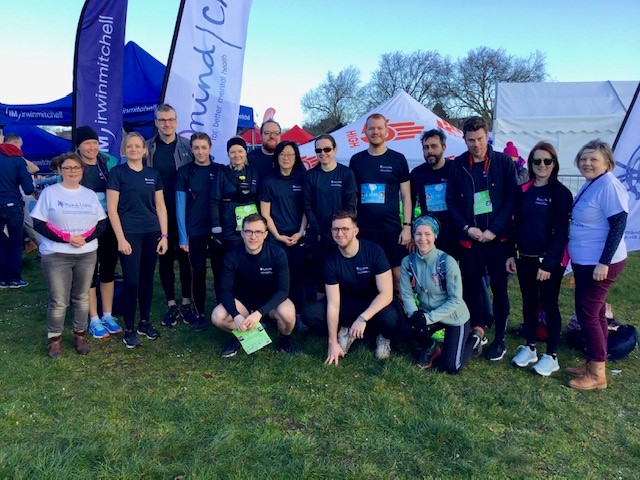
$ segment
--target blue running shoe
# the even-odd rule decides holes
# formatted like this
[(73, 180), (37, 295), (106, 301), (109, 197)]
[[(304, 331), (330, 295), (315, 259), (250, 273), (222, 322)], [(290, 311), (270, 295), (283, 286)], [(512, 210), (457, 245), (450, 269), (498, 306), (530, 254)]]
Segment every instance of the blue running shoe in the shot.
[(15, 289), (25, 287), (29, 285), (28, 282), (27, 282), (23, 280), (19, 280), (15, 281), (11, 281), (9, 284), (9, 287)]
[(117, 319), (111, 315), (102, 317), (101, 322), (104, 328), (111, 334), (117, 334), (122, 333), (122, 327), (117, 323)]
[(89, 326), (89, 331), (92, 336), (97, 339), (103, 339), (109, 337), (109, 333), (104, 327), (101, 321), (92, 321)]

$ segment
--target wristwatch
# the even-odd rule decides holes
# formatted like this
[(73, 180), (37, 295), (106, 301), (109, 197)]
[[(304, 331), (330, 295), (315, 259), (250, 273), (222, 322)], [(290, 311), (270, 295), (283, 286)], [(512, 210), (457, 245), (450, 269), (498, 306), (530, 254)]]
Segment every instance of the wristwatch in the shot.
[(368, 320), (364, 317), (361, 315), (359, 315), (357, 319), (358, 320), (362, 321), (363, 323), (367, 323)]
[(404, 222), (403, 225), (406, 226), (410, 226), (411, 228), (412, 224), (411, 222)]

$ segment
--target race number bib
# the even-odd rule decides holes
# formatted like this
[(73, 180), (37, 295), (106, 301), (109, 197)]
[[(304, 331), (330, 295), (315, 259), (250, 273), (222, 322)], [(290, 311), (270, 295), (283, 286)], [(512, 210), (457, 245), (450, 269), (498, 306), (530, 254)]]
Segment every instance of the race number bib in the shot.
[(425, 194), (426, 206), (429, 211), (434, 212), (447, 211), (446, 196), (446, 191), (447, 183), (438, 183), (440, 184), (425, 185)]
[(492, 204), (488, 189), (483, 191), (477, 192), (474, 195), (474, 215), (486, 214), (492, 212)]
[(361, 204), (385, 204), (385, 184), (361, 184)]
[(236, 225), (236, 231), (241, 231), (242, 227), (243, 220), (248, 216), (255, 213), (258, 213), (256, 204), (252, 204), (248, 205), (239, 206), (235, 207)]

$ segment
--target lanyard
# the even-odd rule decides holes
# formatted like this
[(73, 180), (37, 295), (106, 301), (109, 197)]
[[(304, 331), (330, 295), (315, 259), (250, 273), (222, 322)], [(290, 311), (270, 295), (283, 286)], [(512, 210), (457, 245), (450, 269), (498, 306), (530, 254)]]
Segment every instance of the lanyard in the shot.
[[(485, 156), (483, 170), (485, 174), (488, 172), (489, 162), (488, 152)], [(471, 153), (469, 155), (469, 168), (471, 172), (472, 172), (474, 161), (474, 159)]]
[(592, 180), (580, 193), (575, 199), (572, 206), (572, 210), (576, 205), (585, 192), (586, 192), (591, 185), (607, 173), (607, 172), (601, 174), (597, 177)]

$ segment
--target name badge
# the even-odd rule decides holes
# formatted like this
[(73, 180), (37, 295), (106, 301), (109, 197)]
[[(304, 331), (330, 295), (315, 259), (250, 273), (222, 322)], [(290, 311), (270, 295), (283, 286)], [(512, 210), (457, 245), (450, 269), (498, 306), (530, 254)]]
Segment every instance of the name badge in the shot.
[(483, 191), (477, 192), (474, 195), (474, 215), (486, 214), (492, 212), (492, 204), (488, 189)]
[(385, 204), (385, 184), (361, 184), (361, 204)]
[(440, 184), (425, 185), (425, 197), (427, 209), (432, 212), (438, 212), (447, 210), (446, 198), (446, 193), (447, 183), (438, 183)]

